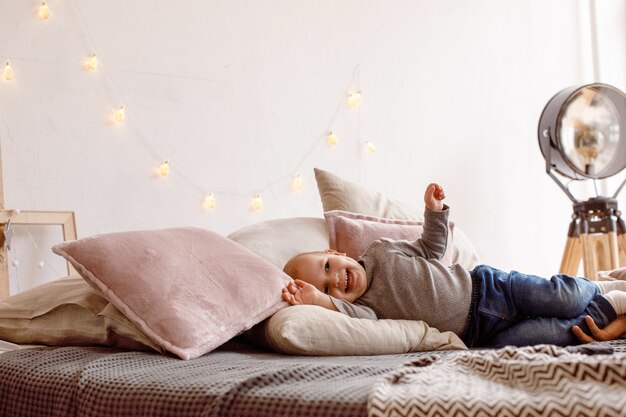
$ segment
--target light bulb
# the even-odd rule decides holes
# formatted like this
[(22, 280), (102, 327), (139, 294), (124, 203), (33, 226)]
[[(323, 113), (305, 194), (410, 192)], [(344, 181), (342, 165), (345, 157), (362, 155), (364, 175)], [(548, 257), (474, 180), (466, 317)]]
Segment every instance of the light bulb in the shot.
[(94, 71), (97, 69), (98, 65), (98, 60), (96, 54), (92, 54), (92, 55), (86, 58), (84, 62), (84, 64), (85, 68), (89, 71)]
[(367, 152), (372, 153), (376, 152), (376, 148), (374, 144), (368, 141), (365, 141), (365, 149)]
[(263, 202), (260, 194), (256, 194), (252, 200), (251, 207), (256, 210), (261, 210), (263, 207)]
[(37, 266), (39, 269), (43, 269), (45, 265), (45, 262), (42, 260), (38, 262)]
[(302, 190), (304, 186), (304, 183), (302, 178), (300, 174), (296, 174), (293, 179), (292, 184), (292, 188), (297, 191)]
[(43, 20), (47, 20), (50, 16), (50, 11), (48, 5), (47, 5), (44, 0), (39, 7), (37, 13), (39, 18)]
[(348, 106), (351, 108), (355, 108), (359, 106), (361, 104), (362, 100), (362, 95), (361, 91), (357, 91), (355, 92), (350, 92), (349, 91), (347, 100), (348, 102)]
[(585, 166), (585, 173), (588, 175), (596, 175), (595, 169), (596, 159), (600, 153), (601, 154), (605, 147), (606, 143), (605, 137), (601, 130), (589, 125), (583, 125), (575, 132), (574, 143), (576, 151), (583, 159)]
[(12, 265), (15, 267), (18, 267), (19, 265), (19, 261), (16, 259), (12, 261)]
[(165, 160), (167, 161), (163, 161), (159, 166), (159, 174), (163, 177), (165, 177), (169, 175), (170, 169), (170, 164), (169, 160)]
[(113, 118), (116, 123), (123, 123), (125, 119), (125, 110), (124, 106), (120, 106), (120, 108), (116, 110), (114, 110), (113, 114)]
[(336, 145), (338, 141), (338, 139), (336, 135), (333, 131), (329, 131), (327, 135), (327, 143), (330, 145)]
[(209, 210), (207, 209), (212, 209), (216, 207), (216, 202), (214, 194), (210, 191), (209, 193), (205, 195), (203, 202), (203, 208)]
[(12, 67), (9, 62), (10, 61), (7, 61), (3, 71), (3, 78), (8, 81), (13, 80), (14, 78), (14, 72)]

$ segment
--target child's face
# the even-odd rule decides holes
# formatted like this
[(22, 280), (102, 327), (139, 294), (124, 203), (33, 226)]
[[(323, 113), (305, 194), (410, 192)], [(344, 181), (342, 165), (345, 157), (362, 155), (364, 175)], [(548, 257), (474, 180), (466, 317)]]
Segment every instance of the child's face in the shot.
[(336, 298), (352, 302), (362, 296), (366, 289), (367, 283), (365, 269), (355, 260), (342, 254), (330, 252), (328, 253), (319, 253), (302, 255), (297, 260), (295, 266), (297, 278), (314, 286), (319, 290)]

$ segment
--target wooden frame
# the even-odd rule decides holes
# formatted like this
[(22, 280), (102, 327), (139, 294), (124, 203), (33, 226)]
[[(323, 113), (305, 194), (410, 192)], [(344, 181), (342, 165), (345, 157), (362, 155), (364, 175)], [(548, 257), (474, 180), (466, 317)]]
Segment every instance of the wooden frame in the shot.
[[(0, 211), (0, 227), (4, 228), (4, 225), (11, 219), (11, 226), (20, 225), (57, 225), (62, 227), (63, 235), (64, 240), (77, 240), (75, 217), (73, 211), (21, 211), (18, 215), (11, 211)], [(0, 247), (0, 300), (9, 297), (9, 292), (8, 258), (5, 247)], [(77, 273), (68, 261), (67, 265), (69, 274)]]

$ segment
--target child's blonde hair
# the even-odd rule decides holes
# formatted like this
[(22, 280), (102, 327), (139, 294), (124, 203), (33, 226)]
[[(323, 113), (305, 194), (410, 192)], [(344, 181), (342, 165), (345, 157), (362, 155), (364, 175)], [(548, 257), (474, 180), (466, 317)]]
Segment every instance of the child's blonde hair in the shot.
[(307, 252), (298, 253), (288, 260), (283, 269), (283, 271), (293, 279), (297, 279), (297, 269), (296, 265), (297, 261), (300, 257), (308, 255), (312, 255), (325, 254), (325, 251), (313, 251)]

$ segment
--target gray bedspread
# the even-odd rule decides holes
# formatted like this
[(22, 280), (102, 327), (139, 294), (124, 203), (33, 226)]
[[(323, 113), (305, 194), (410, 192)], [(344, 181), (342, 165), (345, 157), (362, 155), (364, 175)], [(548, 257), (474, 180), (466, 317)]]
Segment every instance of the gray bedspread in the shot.
[(0, 355), (0, 417), (79, 416), (90, 417), (177, 416), (340, 416), (344, 417), (415, 416), (568, 416), (626, 416), (626, 341), (611, 344), (589, 345), (567, 349), (550, 346), (488, 350), (433, 352), (378, 356), (305, 357), (280, 355), (259, 350), (248, 345), (232, 342), (213, 352), (190, 361), (149, 353), (80, 347), (42, 348), (13, 351)]
[(70, 347), (32, 349), (8, 352), (0, 355), (0, 416), (7, 417), (69, 416), (102, 417), (161, 416), (165, 417), (192, 416), (328, 416), (367, 416), (367, 396), (376, 379), (416, 356), (411, 354), (362, 357), (296, 357), (264, 352), (243, 344), (229, 343), (224, 347), (194, 360), (186, 361), (153, 353), (108, 350), (103, 348)]

